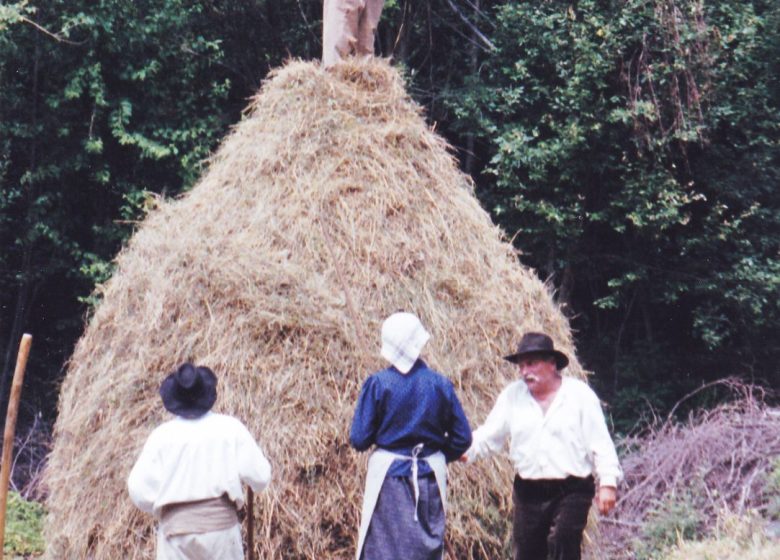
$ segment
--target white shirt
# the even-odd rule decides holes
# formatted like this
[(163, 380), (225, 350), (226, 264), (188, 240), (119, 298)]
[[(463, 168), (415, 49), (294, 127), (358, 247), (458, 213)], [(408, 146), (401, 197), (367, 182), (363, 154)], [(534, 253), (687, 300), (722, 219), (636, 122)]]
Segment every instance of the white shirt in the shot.
[(240, 508), (243, 504), (242, 482), (259, 492), (269, 484), (271, 475), (271, 466), (247, 429), (239, 420), (230, 416), (208, 412), (199, 418), (189, 419), (178, 417), (159, 426), (151, 433), (128, 478), (128, 488), (131, 499), (139, 509), (159, 517), (160, 509), (167, 504), (195, 501), (218, 497), (226, 493)]
[(561, 479), (569, 476), (586, 477), (594, 473), (602, 486), (615, 486), (622, 473), (614, 446), (609, 434), (598, 397), (585, 382), (569, 377), (563, 377), (561, 385), (546, 413), (532, 396), (524, 381), (513, 382), (502, 391), (484, 424), (473, 432), (473, 442), (467, 454), (469, 461), (500, 451), (508, 436), (510, 440), (509, 455), (517, 474), (523, 479)]

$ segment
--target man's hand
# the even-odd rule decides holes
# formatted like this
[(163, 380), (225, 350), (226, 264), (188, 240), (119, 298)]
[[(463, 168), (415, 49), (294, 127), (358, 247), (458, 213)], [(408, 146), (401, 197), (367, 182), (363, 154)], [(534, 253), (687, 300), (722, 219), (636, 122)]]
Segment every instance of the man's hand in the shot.
[(468, 461), (469, 460), (467, 455), (465, 454), (458, 459), (458, 462), (467, 463)]
[(597, 493), (596, 500), (599, 511), (602, 515), (608, 514), (615, 506), (617, 495), (617, 491), (615, 487), (609, 486), (600, 486)]

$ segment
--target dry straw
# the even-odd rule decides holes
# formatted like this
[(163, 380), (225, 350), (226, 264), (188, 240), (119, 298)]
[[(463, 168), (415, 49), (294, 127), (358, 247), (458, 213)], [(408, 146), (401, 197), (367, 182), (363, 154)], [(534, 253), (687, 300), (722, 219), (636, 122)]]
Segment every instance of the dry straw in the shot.
[[(350, 558), (354, 553), (366, 458), (350, 449), (347, 440), (353, 408), (363, 378), (384, 365), (378, 353), (381, 320), (396, 310), (416, 311), (432, 335), (424, 357), (453, 380), (473, 423), (482, 421), (500, 389), (512, 379), (515, 371), (500, 359), (527, 329), (544, 329), (574, 359), (570, 328), (544, 285), (517, 261), (516, 255), (475, 199), (469, 179), (460, 172), (444, 141), (427, 126), (419, 107), (409, 99), (399, 73), (383, 61), (347, 62), (326, 72), (315, 63), (293, 62), (274, 72), (214, 157), (201, 181), (182, 199), (164, 202), (148, 216), (118, 259), (116, 275), (102, 288), (102, 301), (73, 354), (61, 394), (54, 446), (48, 466), (48, 559), (128, 559), (153, 558), (153, 520), (131, 506), (124, 480), (148, 433), (166, 417), (156, 392), (162, 377), (184, 359), (211, 366), (221, 379), (216, 410), (238, 416), (250, 427), (275, 468), (273, 485), (258, 498), (255, 542), (259, 558)], [(508, 528), (511, 473), (506, 458), (471, 466), (452, 465), (447, 539), (451, 554), (460, 559), (502, 557)], [(569, 372), (583, 376), (575, 358)]]
[[(772, 470), (777, 469), (780, 458), (780, 411), (766, 406), (761, 390), (728, 378), (717, 383), (731, 389), (738, 398), (709, 410), (696, 410), (685, 424), (670, 419), (651, 427), (642, 436), (625, 438), (621, 444), (628, 450), (623, 461), (625, 479), (615, 513), (600, 524), (594, 536), (596, 557), (619, 560), (636, 558), (635, 549), (647, 546), (654, 527), (671, 527), (675, 523), (696, 521), (698, 535), (717, 535), (719, 519), (726, 513), (741, 519), (756, 512), (768, 517), (777, 513), (770, 511), (770, 502), (777, 499), (778, 488), (771, 488)], [(732, 556), (715, 554), (709, 558), (727, 559)], [(674, 533), (663, 536), (674, 538)]]

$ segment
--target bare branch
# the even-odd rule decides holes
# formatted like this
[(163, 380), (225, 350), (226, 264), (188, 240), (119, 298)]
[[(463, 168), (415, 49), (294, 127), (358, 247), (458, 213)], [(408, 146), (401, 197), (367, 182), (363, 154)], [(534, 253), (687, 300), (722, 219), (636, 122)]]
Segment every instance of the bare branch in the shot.
[(716, 530), (719, 516), (725, 511), (738, 514), (749, 509), (765, 510), (770, 496), (765, 490), (769, 475), (774, 467), (773, 458), (780, 456), (780, 414), (763, 403), (763, 395), (756, 387), (740, 383), (732, 379), (723, 379), (706, 385), (691, 393), (688, 398), (708, 387), (723, 385), (732, 390), (737, 399), (712, 409), (694, 413), (685, 424), (676, 423), (671, 416), (665, 423), (651, 428), (641, 437), (628, 437), (621, 442), (621, 448), (632, 450), (622, 458), (625, 482), (613, 516), (599, 519), (600, 529), (595, 536), (596, 547), (612, 560), (627, 560), (634, 558), (632, 546), (657, 515), (664, 515), (665, 508), (677, 502), (686, 504), (695, 511), (703, 535)]
[(52, 32), (30, 19), (24, 16), (20, 15), (19, 17), (21, 21), (30, 25), (41, 32), (59, 42), (77, 46), (85, 44), (87, 40), (79, 41), (73, 41), (62, 37), (60, 33), (56, 33)]
[(447, 2), (450, 7), (469, 28), (476, 37), (490, 50), (496, 50), (495, 45), (475, 26), (461, 10), (452, 0), (447, 0)]

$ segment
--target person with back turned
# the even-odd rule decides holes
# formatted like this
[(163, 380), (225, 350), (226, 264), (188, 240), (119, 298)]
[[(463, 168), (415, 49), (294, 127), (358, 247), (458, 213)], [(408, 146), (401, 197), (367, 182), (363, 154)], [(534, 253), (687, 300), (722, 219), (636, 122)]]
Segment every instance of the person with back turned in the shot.
[(551, 338), (545, 334), (531, 332), (523, 336), (516, 352), (504, 358), (517, 365), (521, 379), (512, 383), (502, 391), (483, 425), (474, 432), (472, 446), (461, 460), (467, 463), (501, 450), (506, 440), (510, 439), (509, 454), (515, 470), (513, 493), (514, 512), (512, 540), (515, 560), (580, 560), (583, 533), (594, 496), (600, 512), (606, 515), (615, 505), (617, 483), (622, 474), (613, 442), (610, 437), (598, 397), (584, 381), (560, 375), (568, 363), (568, 357), (556, 349)]
[(243, 506), (242, 482), (258, 492), (268, 486), (271, 476), (271, 467), (255, 440), (242, 422), (231, 416), (210, 412), (217, 395), (217, 378), (209, 368), (185, 363), (163, 381), (159, 391), (165, 408), (177, 417), (158, 426), (148, 438), (128, 478), (128, 488), (131, 499), (141, 511), (153, 514), (159, 522), (157, 537), (157, 560), (240, 560), (244, 559), (241, 533), (237, 510)]
[(419, 356), (430, 335), (412, 313), (395, 313), (384, 321), (381, 332), (381, 354), (391, 365), (367, 378), (359, 395), (350, 434), (350, 444), (360, 452), (376, 446), (369, 459), (357, 552), (357, 560), (441, 560), (443, 556), (446, 494), (446, 465), (462, 456), (471, 443), (471, 431), (451, 381), (428, 367)]

